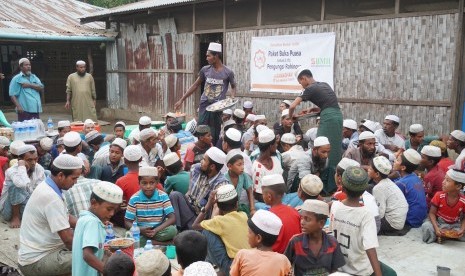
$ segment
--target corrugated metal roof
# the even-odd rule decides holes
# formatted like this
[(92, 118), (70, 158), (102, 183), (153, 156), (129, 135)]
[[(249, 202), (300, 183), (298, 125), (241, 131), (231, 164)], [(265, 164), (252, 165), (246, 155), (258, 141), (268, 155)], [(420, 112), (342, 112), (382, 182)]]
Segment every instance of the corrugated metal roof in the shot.
[(0, 0), (0, 39), (8, 39), (53, 40), (107, 40), (116, 36), (115, 33), (105, 30), (105, 24), (96, 22), (80, 25), (79, 18), (95, 12), (105, 12), (105, 9), (74, 0), (31, 0), (27, 1), (21, 0)]
[(90, 22), (98, 20), (111, 15), (127, 13), (150, 9), (166, 7), (191, 3), (197, 0), (147, 0), (120, 6), (109, 9), (110, 10), (96, 12), (87, 16), (81, 17), (81, 22)]

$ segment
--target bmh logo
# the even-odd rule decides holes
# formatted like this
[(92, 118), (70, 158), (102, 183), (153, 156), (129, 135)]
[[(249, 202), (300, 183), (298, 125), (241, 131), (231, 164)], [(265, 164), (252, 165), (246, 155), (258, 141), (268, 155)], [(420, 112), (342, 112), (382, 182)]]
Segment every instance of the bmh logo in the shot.
[(310, 59), (310, 63), (312, 67), (330, 67), (331, 65), (331, 58), (327, 57), (320, 57), (318, 58), (312, 58)]
[(259, 69), (260, 69), (264, 68), (266, 61), (265, 53), (261, 50), (259, 50), (255, 52), (254, 61), (255, 67)]

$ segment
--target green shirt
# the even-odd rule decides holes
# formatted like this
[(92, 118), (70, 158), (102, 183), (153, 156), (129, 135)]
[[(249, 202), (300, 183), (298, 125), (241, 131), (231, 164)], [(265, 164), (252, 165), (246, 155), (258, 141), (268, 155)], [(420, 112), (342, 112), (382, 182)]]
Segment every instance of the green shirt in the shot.
[(168, 194), (172, 191), (177, 191), (183, 193), (181, 194), (186, 194), (188, 190), (190, 178), (189, 177), (189, 173), (185, 171), (181, 171), (177, 174), (172, 176), (168, 176), (164, 184), (164, 188), (166, 193)]
[[(243, 173), (239, 176), (238, 181), (236, 188), (236, 191), (240, 199), (242, 191), (244, 189), (246, 190), (252, 187), (252, 180), (249, 175), (245, 174), (247, 173)], [(234, 185), (231, 180), (230, 176), (229, 175), (229, 171), (225, 174), (225, 178), (229, 181), (230, 184)]]
[[(439, 136), (425, 136), (422, 143), (418, 146), (417, 151), (419, 153), (421, 153), (422, 148), (426, 145), (429, 145), (432, 141), (440, 139), (439, 138)], [(410, 148), (412, 148), (411, 145), (410, 139), (406, 139), (405, 142), (405, 148), (406, 150)]]

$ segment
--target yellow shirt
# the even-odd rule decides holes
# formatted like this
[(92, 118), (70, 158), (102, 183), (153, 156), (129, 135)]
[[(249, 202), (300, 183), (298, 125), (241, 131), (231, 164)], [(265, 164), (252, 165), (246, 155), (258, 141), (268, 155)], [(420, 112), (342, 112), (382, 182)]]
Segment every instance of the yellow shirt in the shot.
[(201, 222), (201, 226), (205, 229), (219, 236), (222, 240), (225, 245), (227, 253), (230, 258), (234, 258), (240, 249), (249, 249), (250, 247), (248, 243), (248, 227), (247, 222), (248, 218), (246, 214), (247, 213), (234, 211), (227, 214), (223, 216), (216, 216), (209, 220), (205, 220)]

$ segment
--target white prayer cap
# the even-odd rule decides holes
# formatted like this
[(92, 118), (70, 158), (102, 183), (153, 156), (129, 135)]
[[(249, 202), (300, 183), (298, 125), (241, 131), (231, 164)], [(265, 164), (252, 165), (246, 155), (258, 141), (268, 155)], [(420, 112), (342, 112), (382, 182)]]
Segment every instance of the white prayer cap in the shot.
[(370, 120), (366, 120), (362, 125), (364, 126), (372, 132), (374, 132), (376, 130), (377, 126), (376, 127), (376, 122)]
[(84, 122), (84, 126), (93, 125), (95, 125), (95, 122), (91, 119), (86, 119)]
[(178, 138), (173, 134), (171, 134), (164, 138), (166, 144), (168, 148), (171, 148), (175, 146), (178, 141)]
[(36, 152), (36, 148), (34, 146), (29, 144), (26, 144), (24, 145), (18, 149), (18, 154), (19, 156), (28, 152), (34, 151), (35, 152)]
[(156, 136), (157, 134), (155, 130), (151, 128), (147, 128), (140, 131), (139, 135), (140, 141), (145, 141), (152, 137)]
[(122, 125), (123, 127), (127, 127), (126, 126), (125, 122), (121, 121), (119, 121), (115, 123), (115, 127), (117, 125)]
[(110, 182), (104, 181), (100, 181), (93, 186), (92, 192), (100, 198), (104, 200), (105, 201), (116, 204), (121, 204), (123, 201), (123, 193), (122, 189), (118, 186)]
[(455, 130), (451, 132), (450, 135), (456, 139), (460, 141), (465, 142), (465, 132), (464, 132), (460, 130)]
[(255, 121), (260, 120), (266, 120), (266, 116), (262, 114), (258, 115), (255, 115)]
[(82, 60), (78, 60), (76, 63), (76, 65), (86, 65), (86, 62)]
[(252, 101), (245, 101), (243, 105), (243, 108), (253, 108), (253, 104)]
[(392, 165), (391, 163), (386, 157), (382, 156), (378, 156), (374, 158), (373, 159), (373, 163), (375, 167), (380, 173), (388, 176), (392, 169)]
[(245, 117), (245, 111), (241, 109), (235, 109), (233, 113), (235, 117), (236, 116), (237, 118), (244, 119)]
[(67, 154), (61, 154), (56, 158), (54, 159), (53, 164), (56, 167), (60, 169), (73, 170), (77, 169), (81, 169), (84, 165), (83, 161), (81, 158)]
[(139, 168), (139, 176), (153, 176), (157, 177), (158, 175), (158, 169), (156, 167), (144, 166)]
[(163, 157), (163, 161), (165, 166), (169, 166), (179, 161), (181, 160), (177, 154), (177, 153), (172, 152), (167, 154)]
[(226, 132), (225, 134), (226, 136), (227, 137), (233, 141), (238, 142), (242, 141), (241, 140), (241, 137), (242, 135), (240, 131), (234, 128), (229, 128)]
[(233, 120), (232, 119), (225, 121), (223, 124), (223, 128), (228, 126), (236, 124), (237, 123)]
[[(160, 275), (164, 275), (168, 269), (170, 264), (170, 261), (162, 251), (158, 249), (151, 249), (153, 250), (144, 251), (142, 254), (135, 258), (135, 263), (137, 274), (139, 276), (147, 276)], [(199, 274), (195, 276), (200, 276)]]
[(434, 146), (427, 145), (422, 148), (421, 153), (427, 156), (432, 157), (440, 157), (442, 156), (440, 148), (435, 146)]
[(282, 227), (282, 222), (280, 218), (275, 214), (269, 211), (265, 210), (257, 210), (253, 216), (252, 215), (251, 221), (255, 226), (264, 232), (275, 236), (278, 236)]
[(387, 115), (385, 118), (385, 120), (389, 120), (393, 121), (397, 123), (400, 123), (400, 118), (398, 116), (394, 115)]
[(212, 265), (208, 262), (203, 261), (199, 261), (193, 263), (187, 267), (185, 269), (183, 275), (186, 276), (216, 276), (217, 274), (215, 270)]
[(314, 199), (306, 199), (301, 207), (301, 210), (316, 213), (314, 214), (319, 214), (329, 216), (329, 205), (325, 202), (320, 200)]
[(355, 120), (349, 119), (347, 119), (343, 121), (343, 127), (354, 130), (357, 130), (358, 128), (357, 122)]
[(360, 163), (352, 159), (350, 159), (345, 157), (341, 159), (341, 160), (337, 165), (337, 167), (339, 167), (344, 170), (345, 170), (349, 167), (352, 166), (356, 167), (360, 167)]
[(295, 78), (298, 79), (300, 74), (305, 70), (309, 70), (308, 68), (304, 66), (300, 66), (300, 68), (299, 66), (295, 72)]
[(258, 134), (259, 134), (264, 130), (269, 129), (267, 126), (263, 125), (258, 125), (255, 127)]
[[(259, 132), (258, 137), (259, 143), (265, 144), (263, 143), (268, 143), (274, 140), (276, 136), (275, 137), (274, 131), (268, 128), (266, 129), (264, 129)], [(258, 131), (258, 128), (257, 129)]]
[(80, 144), (82, 140), (78, 132), (72, 131), (70, 131), (63, 136), (63, 142), (65, 146), (70, 147), (74, 147)]
[(281, 138), (281, 142), (284, 143), (292, 145), (296, 144), (296, 136), (294, 134), (290, 133), (285, 133)]
[(301, 179), (300, 184), (302, 191), (311, 196), (318, 196), (321, 192), (323, 188), (323, 183), (321, 179), (316, 175), (311, 174), (307, 174)]
[(224, 109), (222, 113), (224, 114), (231, 115), (233, 114), (233, 111), (230, 109), (226, 109), (225, 110)]
[(21, 67), (21, 64), (27, 61), (29, 62), (29, 59), (25, 58), (23, 58), (19, 59), (19, 62), (18, 62)]
[(115, 145), (119, 147), (124, 151), (127, 146), (127, 142), (123, 139), (119, 138), (115, 138), (111, 145)]
[(59, 137), (57, 140), (56, 146), (57, 144), (57, 146), (64, 145), (64, 142), (63, 137)]
[(134, 138), (132, 139), (138, 142), (140, 142), (140, 133), (138, 132), (134, 134), (132, 138)]
[(465, 173), (461, 171), (453, 169), (449, 169), (446, 174), (453, 180), (460, 183), (465, 184)]
[(223, 185), (218, 188), (217, 191), (216, 197), (218, 202), (225, 202), (233, 199), (238, 197), (238, 195), (236, 189), (233, 185), (229, 184), (225, 184), (227, 185)]
[(210, 42), (208, 49), (208, 51), (211, 51), (221, 53), (222, 51), (222, 45), (218, 43), (212, 42)]
[(366, 131), (362, 132), (359, 136), (359, 141), (361, 141), (369, 139), (376, 139), (376, 138), (373, 132), (369, 131)]
[(52, 150), (51, 149), (53, 145), (53, 139), (52, 139), (48, 137), (45, 137), (41, 139), (39, 143), (42, 149), (46, 151)]
[(420, 124), (412, 124), (409, 128), (409, 132), (414, 134), (424, 131), (424, 129), (422, 125)]
[(421, 160), (421, 156), (416, 150), (412, 149), (407, 149), (402, 153), (405, 158), (411, 163), (415, 165), (417, 165), (419, 164)]
[(147, 116), (142, 116), (141, 118), (140, 116), (139, 123), (141, 125), (150, 125), (151, 123), (151, 118)]
[(100, 134), (97, 130), (93, 130), (91, 131), (85, 135), (85, 141), (88, 143), (93, 140), (100, 136)]
[(285, 109), (282, 111), (281, 118), (286, 117), (289, 115), (289, 109)]
[(212, 147), (208, 149), (205, 154), (212, 160), (217, 163), (219, 164), (223, 164), (225, 163), (226, 155), (223, 151), (215, 147)]
[(233, 151), (229, 151), (226, 155), (225, 164), (228, 164), (232, 157), (237, 156), (235, 155), (239, 155), (243, 156), (243, 154)]
[(290, 106), (292, 103), (292, 101), (288, 100), (283, 100), (282, 102)]
[(168, 112), (168, 113), (162, 116), (162, 117), (166, 118), (169, 117), (173, 118), (177, 118), (176, 114), (172, 112)]
[(126, 159), (133, 162), (138, 161), (141, 159), (142, 155), (140, 148), (136, 145), (128, 145), (124, 150), (123, 154), (125, 159)]
[(378, 122), (374, 122), (374, 131), (378, 130), (383, 128), (381, 124)]
[(10, 146), (10, 141), (7, 137), (3, 136), (0, 136), (0, 149), (3, 149), (5, 147)]
[(314, 147), (318, 147), (328, 145), (330, 145), (330, 143), (327, 137), (323, 136), (321, 136), (317, 137), (314, 141)]
[(14, 155), (19, 155), (18, 152), (19, 148), (20, 148), (26, 144), (22, 141), (16, 140), (12, 142), (11, 141), (10, 148), (10, 153)]
[(246, 118), (246, 120), (250, 122), (254, 122), (256, 119), (256, 115), (252, 114), (248, 114)]
[(70, 121), (68, 120), (61, 120), (63, 121), (58, 121), (57, 126), (59, 128), (70, 127), (71, 125)]
[(265, 175), (262, 179), (262, 187), (270, 186), (275, 185), (281, 184), (285, 184), (285, 182), (282, 175), (280, 174), (271, 174), (269, 175)]

